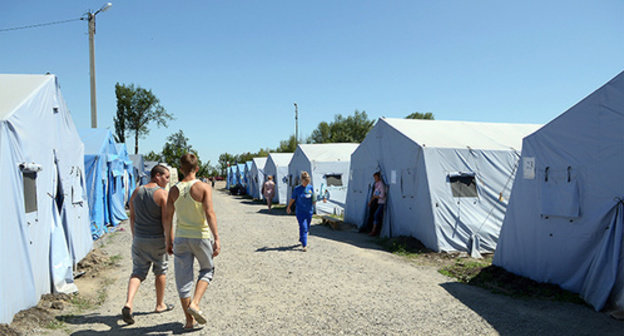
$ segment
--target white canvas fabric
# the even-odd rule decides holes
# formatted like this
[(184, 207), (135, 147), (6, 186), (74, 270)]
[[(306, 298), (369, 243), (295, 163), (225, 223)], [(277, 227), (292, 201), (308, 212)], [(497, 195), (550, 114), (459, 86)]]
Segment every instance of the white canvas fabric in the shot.
[(266, 162), (264, 172), (265, 170), (265, 180), (268, 175), (272, 176), (276, 187), (275, 195), (273, 201), (280, 204), (287, 204), (288, 200), (287, 198), (288, 178), (288, 166), (293, 155), (293, 153), (270, 153)]
[[(499, 124), (476, 122), (397, 119), (385, 118), (378, 121), (351, 157), (351, 169), (344, 220), (362, 227), (367, 219), (367, 203), (370, 198), (374, 172), (380, 172), (387, 189), (387, 197), (381, 236), (413, 236), (434, 251), (463, 251), (475, 254), (494, 251), (518, 162), (522, 137), (538, 129), (540, 125), (520, 124)], [(473, 194), (454, 194), (454, 187), (463, 185), (453, 180), (474, 180)]]
[(72, 266), (82, 259), (92, 249), (93, 243), (90, 232), (88, 208), (85, 188), (83, 155), (84, 149), (60, 90), (57, 79), (54, 75), (0, 75), (0, 173), (7, 187), (0, 195), (0, 206), (4, 219), (0, 229), (0, 254), (6, 257), (0, 259), (0, 268), (3, 274), (0, 284), (0, 323), (10, 323), (15, 312), (35, 305), (41, 295), (52, 292), (73, 292), (77, 290), (73, 283)]
[(311, 177), (311, 182), (317, 195), (316, 214), (334, 214), (341, 215), (344, 210), (349, 177), (349, 171), (351, 155), (360, 144), (346, 143), (331, 144), (299, 144), (289, 164), (289, 169), (287, 195), (287, 199), (290, 199), (293, 190), (300, 183), (299, 176), (302, 171), (307, 171)]
[(624, 76), (623, 72), (539, 130), (523, 139), (522, 159), (502, 228), (493, 263), (512, 272), (542, 282), (558, 284), (563, 288), (578, 293), (597, 310), (610, 306), (624, 311), (624, 285), (623, 216), (624, 181), (619, 177), (624, 161)]

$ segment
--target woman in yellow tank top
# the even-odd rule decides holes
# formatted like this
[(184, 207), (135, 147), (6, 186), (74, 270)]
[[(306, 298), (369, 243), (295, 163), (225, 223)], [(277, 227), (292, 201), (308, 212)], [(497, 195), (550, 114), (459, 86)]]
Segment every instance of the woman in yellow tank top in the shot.
[[(174, 212), (177, 216), (175, 234), (171, 233), (167, 242), (167, 251), (174, 254), (176, 284), (186, 319), (185, 329), (193, 329), (197, 327), (196, 322), (204, 325), (207, 321), (205, 316), (199, 307), (200, 302), (214, 273), (214, 265), (213, 258), (220, 253), (220, 242), (217, 227), (216, 217), (212, 203), (212, 187), (196, 179), (196, 174), (198, 170), (198, 159), (193, 153), (187, 153), (181, 157), (180, 167), (184, 177), (176, 186), (172, 187), (168, 195), (166, 217), (171, 224)], [(201, 268), (193, 294), (193, 263), (196, 258)], [(173, 232), (173, 226), (169, 225), (170, 229)]]

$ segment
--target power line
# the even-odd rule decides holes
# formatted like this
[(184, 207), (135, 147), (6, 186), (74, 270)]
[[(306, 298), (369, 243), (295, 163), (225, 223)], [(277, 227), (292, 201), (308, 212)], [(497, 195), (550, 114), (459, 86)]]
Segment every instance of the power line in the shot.
[(45, 26), (60, 24), (68, 23), (70, 22), (82, 20), (82, 18), (74, 18), (76, 19), (71, 19), (60, 21), (51, 22), (24, 26), (8, 28), (0, 29), (0, 32), (4, 32), (11, 31), (27, 29), (40, 27)]

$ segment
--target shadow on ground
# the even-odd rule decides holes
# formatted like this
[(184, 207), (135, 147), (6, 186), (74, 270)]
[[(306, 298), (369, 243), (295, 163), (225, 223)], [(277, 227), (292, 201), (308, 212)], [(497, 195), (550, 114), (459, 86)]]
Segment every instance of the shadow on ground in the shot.
[[(318, 224), (316, 225), (312, 224), (310, 231), (310, 235), (318, 236), (322, 238), (329, 239), (346, 243), (362, 248), (378, 250), (384, 250), (379, 244), (379, 238), (374, 238), (362, 233), (358, 233), (355, 229), (342, 231), (333, 230), (328, 226)], [(266, 207), (258, 210), (257, 213), (259, 214), (277, 216), (292, 216), (293, 223), (296, 223), (296, 219), (294, 214), (287, 214), (285, 205), (274, 205), (274, 206), (270, 213)], [(234, 196), (243, 205), (260, 205), (262, 204), (243, 196)], [(289, 248), (287, 247), (278, 247), (281, 248)], [(261, 251), (257, 250), (257, 252), (265, 252)]]
[(262, 201), (257, 201), (249, 199), (244, 199), (240, 202), (243, 204), (250, 205), (265, 205), (266, 207), (266, 203), (260, 202)]
[(293, 216), (295, 219), (294, 214), (287, 214), (286, 209), (284, 208), (273, 208), (269, 213), (269, 210), (265, 208), (257, 211), (258, 214), (270, 215), (277, 216)]
[(484, 289), (456, 282), (448, 282), (440, 285), (450, 294), (459, 300), (465, 305), (484, 319), (502, 335), (573, 335), (622, 335), (624, 324), (611, 318), (606, 314), (596, 312), (585, 306), (572, 303), (556, 302), (536, 299), (512, 298), (515, 304), (509, 304), (510, 297), (491, 293)]
[(281, 252), (288, 251), (296, 251), (295, 249), (301, 246), (300, 244), (295, 244), (295, 245), (276, 247), (265, 247), (259, 248), (254, 252), (262, 252), (277, 251)]
[(311, 226), (309, 234), (315, 236), (327, 239), (329, 239), (346, 243), (362, 248), (378, 250), (384, 250), (378, 243), (378, 238), (374, 238), (362, 233), (358, 233), (355, 229), (343, 231), (333, 230), (330, 226), (319, 224)]
[[(72, 336), (95, 335), (156, 335), (185, 334), (193, 331), (188, 331), (183, 328), (183, 323), (177, 322), (171, 322), (145, 327), (137, 327), (133, 325), (127, 325), (121, 319), (121, 315), (110, 315), (88, 314), (86, 315), (58, 316), (57, 319), (67, 324), (79, 325), (92, 324), (99, 324), (109, 326), (108, 330), (83, 330), (71, 333)], [(140, 319), (142, 315), (157, 314), (153, 312), (138, 312), (134, 314), (135, 319)]]

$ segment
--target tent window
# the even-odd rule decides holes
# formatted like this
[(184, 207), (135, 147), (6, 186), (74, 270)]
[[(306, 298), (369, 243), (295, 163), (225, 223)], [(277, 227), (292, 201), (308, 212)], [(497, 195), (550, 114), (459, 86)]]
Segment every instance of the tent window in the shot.
[(83, 201), (83, 196), (84, 188), (82, 182), (83, 177), (82, 175), (82, 171), (78, 168), (77, 167), (73, 175), (72, 176), (73, 179), (71, 189), (72, 204), (81, 204)]
[(475, 176), (465, 175), (461, 175), (459, 176), (449, 176), (453, 197), (478, 197), (476, 186)]
[(36, 182), (37, 172), (23, 172), (24, 190), (24, 199), (25, 209), (26, 213), (34, 212), (37, 211), (37, 197)]
[(296, 176), (295, 179), (294, 186), (295, 186), (299, 185), (300, 181), (300, 180), (299, 176)]
[(340, 174), (330, 174), (332, 175), (327, 175), (325, 176), (327, 185), (328, 187), (331, 186), (341, 186), (343, 185), (342, 180), (342, 175)]

